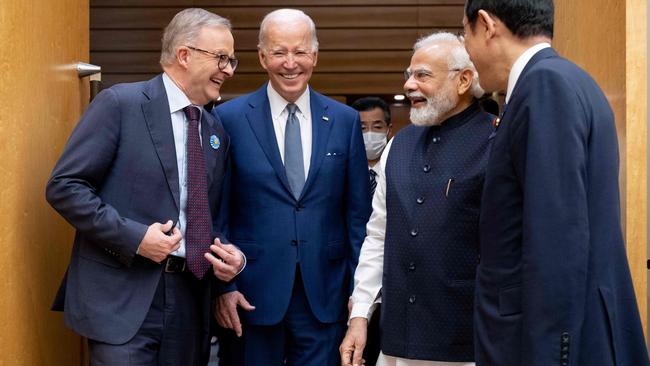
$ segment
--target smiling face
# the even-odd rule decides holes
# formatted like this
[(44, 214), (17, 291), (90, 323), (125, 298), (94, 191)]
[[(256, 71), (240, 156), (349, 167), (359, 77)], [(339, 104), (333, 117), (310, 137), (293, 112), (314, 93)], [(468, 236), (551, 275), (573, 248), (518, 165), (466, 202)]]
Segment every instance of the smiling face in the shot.
[(449, 65), (446, 55), (450, 48), (440, 44), (434, 44), (418, 49), (413, 55), (407, 72), (409, 76), (404, 85), (404, 90), (411, 103), (410, 117), (413, 124), (421, 126), (438, 125), (450, 116), (459, 101), (456, 85), (459, 71), (455, 70), (449, 70)]
[[(204, 105), (217, 99), (220, 94), (220, 88), (225, 80), (233, 76), (234, 71), (229, 64), (221, 71), (218, 66), (218, 59), (212, 55), (200, 51), (192, 50), (186, 47), (179, 47), (179, 57), (184, 60), (185, 70), (181, 87), (192, 103), (196, 105)], [(230, 31), (224, 27), (204, 27), (200, 32), (198, 37), (189, 46), (209, 51), (218, 54), (234, 57), (234, 40)]]
[(289, 22), (274, 22), (268, 25), (258, 52), (260, 62), (263, 68), (267, 71), (271, 85), (284, 99), (290, 102), (295, 102), (306, 89), (317, 61), (317, 53), (312, 44), (311, 32), (307, 22), (302, 19)]

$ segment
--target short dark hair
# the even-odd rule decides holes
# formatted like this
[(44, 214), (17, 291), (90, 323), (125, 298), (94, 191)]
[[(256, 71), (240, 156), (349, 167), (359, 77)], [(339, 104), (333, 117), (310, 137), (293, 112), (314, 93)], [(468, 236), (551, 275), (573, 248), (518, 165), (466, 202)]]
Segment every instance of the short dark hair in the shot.
[(500, 19), (512, 33), (518, 38), (523, 39), (533, 36), (546, 36), (553, 39), (554, 15), (554, 7), (553, 0), (466, 0), (465, 9), (465, 15), (470, 26), (474, 29), (479, 10), (483, 10)]
[(360, 112), (370, 111), (376, 108), (380, 108), (384, 114), (384, 118), (386, 125), (390, 124), (391, 118), (391, 114), (390, 109), (387, 103), (382, 99), (378, 97), (363, 97), (356, 100), (351, 104), (351, 107)]

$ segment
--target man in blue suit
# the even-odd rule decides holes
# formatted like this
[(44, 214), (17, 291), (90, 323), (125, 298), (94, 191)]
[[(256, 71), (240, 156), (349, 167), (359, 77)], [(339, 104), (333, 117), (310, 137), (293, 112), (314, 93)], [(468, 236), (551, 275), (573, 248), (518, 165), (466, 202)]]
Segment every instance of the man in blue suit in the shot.
[[(369, 177), (358, 112), (314, 91), (307, 86), (317, 59), (318, 44), (314, 22), (300, 10), (282, 9), (269, 13), (261, 23), (258, 51), (261, 65), (267, 71), (270, 81), (254, 92), (219, 106), (214, 113), (221, 118), (232, 142), (228, 236), (249, 258), (246, 270), (219, 299), (217, 318), (222, 326), (233, 329), (239, 337), (232, 337), (225, 347), (233, 365), (284, 365), (317, 366), (335, 365), (339, 362), (337, 349), (343, 335), (352, 280), (370, 211)], [(237, 306), (241, 306), (247, 312), (237, 313)]]
[(209, 354), (209, 328), (215, 276), (224, 281), (230, 281), (242, 267), (243, 257), (234, 246), (220, 244), (217, 208), (220, 201), (229, 148), (229, 139), (220, 122), (200, 107), (217, 98), (221, 84), (233, 75), (236, 63), (229, 20), (201, 9), (187, 9), (177, 14), (166, 28), (162, 43), (161, 63), (164, 73), (148, 81), (114, 86), (100, 93), (91, 104), (72, 133), (47, 185), (47, 200), (77, 230), (67, 273), (54, 305), (54, 310), (64, 310), (66, 324), (89, 341), (91, 365), (206, 365)]
[(481, 85), (489, 91), (506, 91), (506, 106), (495, 134), (487, 168), (480, 219), (480, 263), (477, 270), (475, 324), (476, 360), (477, 366), (578, 366), (649, 365), (648, 358), (621, 232), (618, 179), (618, 152), (614, 115), (603, 92), (587, 73), (555, 52), (550, 46), (553, 33), (553, 0), (467, 0), (463, 19), (466, 47), (481, 76)]

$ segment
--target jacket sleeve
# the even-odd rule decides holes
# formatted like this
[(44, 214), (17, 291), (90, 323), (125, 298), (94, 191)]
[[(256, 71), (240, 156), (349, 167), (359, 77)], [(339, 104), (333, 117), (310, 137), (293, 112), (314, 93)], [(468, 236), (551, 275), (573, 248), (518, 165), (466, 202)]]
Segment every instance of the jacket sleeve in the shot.
[(352, 293), (354, 286), (354, 273), (358, 263), (361, 247), (366, 236), (366, 226), (372, 209), (371, 205), (370, 182), (367, 159), (361, 129), (361, 125), (359, 115), (355, 114), (353, 125), (351, 130), (347, 179), (346, 183), (347, 187), (345, 200), (346, 204), (346, 219), (348, 226), (348, 240), (350, 244), (348, 262), (351, 275), (349, 287), (349, 294)]
[(120, 134), (120, 107), (114, 91), (107, 89), (98, 94), (73, 131), (65, 147), (62, 155), (54, 168), (46, 187), (46, 199), (55, 210), (74, 227), (106, 250), (115, 254), (117, 259), (124, 264), (129, 266), (148, 227), (123, 216), (113, 207), (102, 200), (98, 192), (109, 172), (119, 146)]
[(587, 162), (590, 127), (582, 103), (573, 86), (559, 73), (547, 70), (531, 72), (521, 81), (531, 86), (521, 95), (522, 105), (512, 118), (513, 124), (510, 136), (513, 161), (523, 194), (521, 282), (522, 318), (522, 337), (521, 364), (534, 366), (559, 365), (561, 338), (569, 336), (573, 345), (578, 345), (585, 304), (589, 251), (589, 229), (587, 179)]

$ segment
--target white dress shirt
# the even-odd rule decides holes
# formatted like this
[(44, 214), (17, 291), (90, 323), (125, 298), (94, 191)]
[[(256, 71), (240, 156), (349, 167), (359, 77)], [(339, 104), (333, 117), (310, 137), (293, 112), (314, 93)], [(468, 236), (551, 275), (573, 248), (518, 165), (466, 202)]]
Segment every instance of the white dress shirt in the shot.
[[(309, 86), (294, 104), (299, 108), (296, 113), (300, 126), (305, 178), (307, 178), (310, 166), (310, 161), (312, 149), (312, 120), (311, 116)], [(276, 139), (282, 162), (284, 163), (285, 132), (287, 119), (289, 115), (286, 106), (290, 103), (274, 90), (269, 82), (267, 86), (267, 91)]]
[[(187, 186), (186, 172), (187, 168), (186, 146), (188, 122), (183, 109), (192, 104), (185, 94), (173, 81), (165, 72), (162, 77), (169, 104), (177, 162), (180, 193), (180, 209), (177, 226), (181, 233), (182, 237), (179, 249), (171, 254), (181, 257), (186, 257), (185, 241), (186, 219), (186, 211), (188, 191)], [(201, 125), (199, 122), (199, 135), (201, 139)], [(201, 112), (200, 116), (202, 116), (203, 108), (197, 106)]]
[[(384, 243), (386, 227), (386, 177), (385, 172), (386, 162), (394, 139), (391, 139), (384, 150), (378, 163), (373, 168), (377, 173), (376, 179), (377, 185), (373, 196), (372, 205), (373, 210), (366, 227), (367, 235), (362, 246), (359, 259), (354, 278), (354, 289), (351, 298), (353, 305), (349, 318), (360, 317), (370, 319), (377, 303), (381, 302), (381, 295), (384, 253)], [(449, 362), (413, 360), (383, 355), (383, 352), (379, 357), (377, 366), (473, 366), (474, 362)]]
[(544, 42), (532, 46), (523, 53), (518, 58), (514, 63), (509, 74), (508, 83), (505, 100), (505, 103), (508, 103), (511, 95), (516, 84), (523, 70), (533, 56), (537, 53), (543, 49), (551, 47), (550, 43)]

